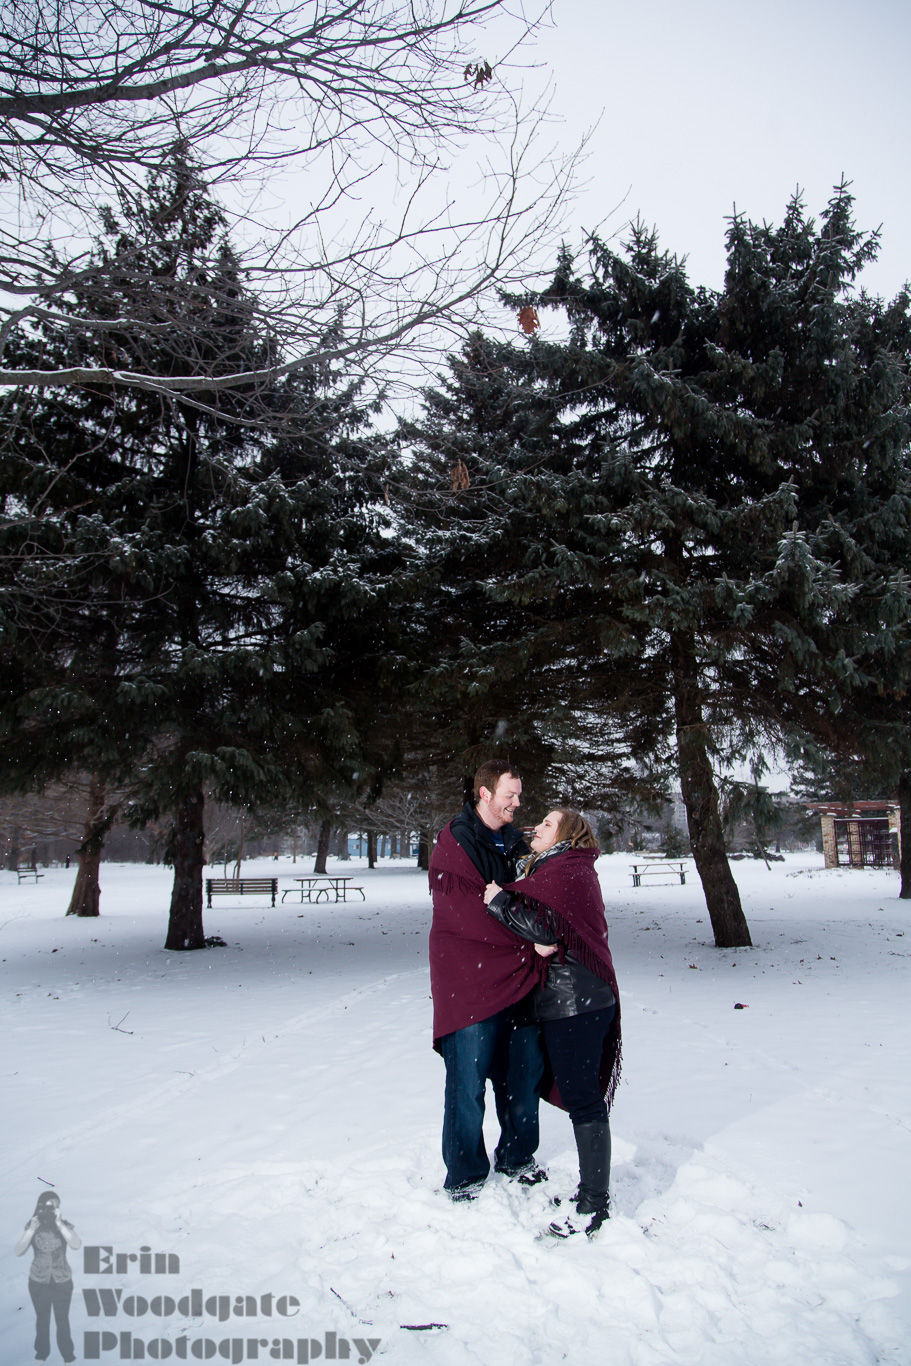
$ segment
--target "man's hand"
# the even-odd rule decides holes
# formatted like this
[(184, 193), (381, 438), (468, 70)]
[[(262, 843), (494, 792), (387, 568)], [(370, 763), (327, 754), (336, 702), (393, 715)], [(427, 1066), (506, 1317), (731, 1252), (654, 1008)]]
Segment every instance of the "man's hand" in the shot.
[(534, 946), (536, 953), (544, 957), (549, 957), (557, 951), (558, 945), (547, 945), (535, 943)]
[(484, 899), (485, 905), (489, 905), (493, 898), (503, 889), (496, 882), (492, 882), (487, 885), (484, 894)]

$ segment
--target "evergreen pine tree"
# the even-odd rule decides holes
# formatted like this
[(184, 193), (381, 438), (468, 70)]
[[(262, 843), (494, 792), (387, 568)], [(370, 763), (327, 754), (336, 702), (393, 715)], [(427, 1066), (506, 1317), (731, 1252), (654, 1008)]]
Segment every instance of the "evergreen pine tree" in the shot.
[[(516, 309), (560, 311), (570, 327), (566, 340), (532, 339), (498, 351), (499, 452), (464, 419), (457, 429), (467, 478), (484, 489), (492, 517), (484, 548), (475, 536), (474, 591), (519, 613), (519, 626), (479, 653), (479, 665), (520, 654), (524, 668), (574, 707), (588, 706), (620, 723), (633, 755), (660, 772), (672, 758), (680, 778), (691, 842), (718, 946), (745, 946), (751, 939), (726, 856), (713, 764), (756, 754), (795, 725), (835, 744), (845, 699), (881, 678), (888, 663), (893, 690), (903, 686), (908, 606), (894, 568), (907, 560), (907, 298), (887, 306), (851, 291), (856, 274), (875, 252), (877, 240), (854, 229), (850, 193), (840, 186), (817, 227), (794, 199), (779, 229), (733, 220), (728, 237), (729, 269), (721, 292), (692, 287), (681, 262), (659, 248), (656, 235), (635, 224), (623, 250), (591, 238), (585, 272), (565, 250), (546, 291), (509, 300)], [(532, 413), (533, 444), (521, 422)]]
[(474, 333), (424, 396), (423, 412), (398, 432), (405, 463), (393, 488), (408, 510), (412, 534), (418, 529), (418, 600), (409, 641), (414, 709), (411, 721), (412, 763), (441, 769), (452, 761), (461, 768), (466, 794), (476, 763), (494, 754), (518, 764), (536, 803), (563, 801), (612, 811), (624, 795), (653, 800), (661, 792), (663, 775), (637, 773), (629, 762), (629, 748), (603, 704), (605, 690), (620, 676), (603, 666), (606, 653), (617, 659), (629, 648), (629, 633), (593, 613), (587, 620), (576, 611), (576, 588), (540, 567), (540, 541), (548, 512), (555, 504), (568, 520), (585, 516), (575, 497), (580, 481), (558, 420), (559, 405), (542, 387), (527, 383), (521, 376), (522, 354), (514, 345)]
[[(206, 795), (237, 805), (308, 803), (353, 791), (377, 758), (370, 742), (371, 718), (383, 706), (387, 618), (383, 608), (398, 555), (373, 490), (379, 455), (358, 390), (325, 367), (300, 373), (270, 392), (201, 390), (180, 399), (152, 391), (91, 387), (67, 391), (17, 390), (5, 396), (2, 644), (4, 667), (0, 736), (8, 783), (27, 788), (75, 767), (130, 787), (129, 817), (135, 825), (168, 815), (174, 880), (166, 948), (202, 947), (203, 806)], [(79, 341), (80, 356), (164, 375), (178, 372), (216, 378), (227, 367), (256, 368), (272, 350), (224, 235), (221, 215), (190, 167), (176, 162), (151, 180), (147, 195), (119, 217), (106, 210), (94, 258), (103, 258), (103, 288), (94, 289), (92, 263), (73, 274), (72, 312), (111, 319), (102, 343), (96, 330)], [(48, 324), (26, 344), (29, 364), (72, 360), (73, 333)], [(144, 335), (118, 334), (117, 319), (127, 307), (147, 320)]]
[(818, 794), (843, 799), (898, 795), (902, 810), (902, 897), (911, 897), (911, 736), (905, 701), (911, 673), (908, 574), (911, 551), (911, 300), (907, 287), (890, 303), (855, 292), (854, 283), (864, 264), (876, 255), (878, 234), (862, 234), (853, 222), (853, 200), (844, 182), (836, 190), (817, 228), (796, 196), (779, 229), (734, 218), (728, 236), (729, 268), (726, 282), (722, 361), (728, 376), (737, 375), (750, 409), (770, 427), (771, 478), (789, 476), (796, 490), (798, 521), (811, 553), (831, 566), (850, 590), (826, 611), (801, 614), (808, 636), (794, 663), (786, 649), (776, 662), (787, 688), (783, 713), (792, 726), (791, 754), (815, 779)]

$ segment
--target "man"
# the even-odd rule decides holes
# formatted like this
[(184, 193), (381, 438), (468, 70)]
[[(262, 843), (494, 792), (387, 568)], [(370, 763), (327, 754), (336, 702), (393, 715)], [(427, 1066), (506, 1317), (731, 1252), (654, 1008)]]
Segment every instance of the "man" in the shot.
[(488, 882), (510, 882), (516, 877), (516, 859), (530, 851), (512, 822), (520, 805), (522, 782), (510, 763), (490, 760), (479, 768), (474, 780), (474, 799), (440, 834), (429, 866), (434, 915), (430, 935), (430, 962), (434, 1017), (434, 1046), (443, 1056), (446, 1072), (442, 1154), (448, 1172), (444, 1187), (454, 1200), (474, 1198), (491, 1170), (483, 1138), (486, 1080), (491, 1079), (501, 1134), (495, 1153), (495, 1169), (528, 1185), (545, 1178), (533, 1159), (538, 1142), (538, 1087), (545, 1067), (538, 1025), (523, 1022), (520, 1004), (539, 979), (533, 946), (512, 934), (486, 911), (483, 895)]

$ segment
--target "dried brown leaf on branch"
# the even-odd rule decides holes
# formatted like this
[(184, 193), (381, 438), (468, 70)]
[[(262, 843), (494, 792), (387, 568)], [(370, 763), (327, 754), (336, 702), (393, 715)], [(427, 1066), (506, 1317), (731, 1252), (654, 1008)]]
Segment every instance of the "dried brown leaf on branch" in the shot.
[(525, 334), (531, 336), (540, 328), (540, 321), (538, 313), (536, 309), (530, 305), (526, 305), (518, 312), (518, 320), (521, 328)]
[(470, 485), (470, 477), (467, 467), (461, 457), (451, 469), (452, 487), (453, 492), (469, 489)]
[(477, 90), (493, 79), (493, 70), (487, 61), (466, 64), (464, 75), (465, 81), (473, 81), (473, 88)]

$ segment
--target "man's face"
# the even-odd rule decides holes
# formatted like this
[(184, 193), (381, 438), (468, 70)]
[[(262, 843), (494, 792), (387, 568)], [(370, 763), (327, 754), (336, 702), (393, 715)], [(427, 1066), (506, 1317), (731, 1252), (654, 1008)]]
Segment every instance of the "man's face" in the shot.
[(515, 813), (519, 808), (522, 788), (521, 779), (505, 774), (499, 778), (496, 789), (492, 794), (485, 786), (480, 789), (481, 796), (488, 818), (487, 822), (494, 830), (513, 821)]

